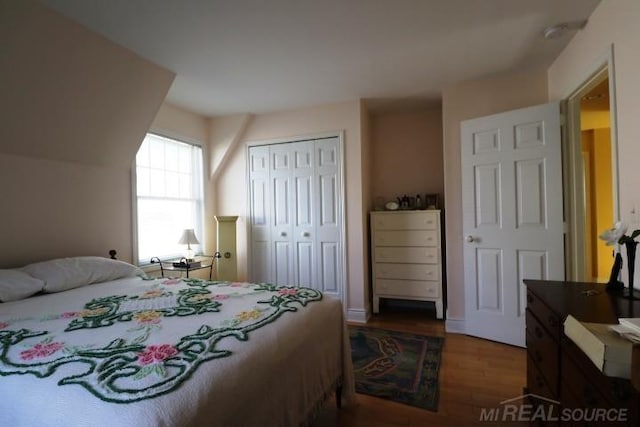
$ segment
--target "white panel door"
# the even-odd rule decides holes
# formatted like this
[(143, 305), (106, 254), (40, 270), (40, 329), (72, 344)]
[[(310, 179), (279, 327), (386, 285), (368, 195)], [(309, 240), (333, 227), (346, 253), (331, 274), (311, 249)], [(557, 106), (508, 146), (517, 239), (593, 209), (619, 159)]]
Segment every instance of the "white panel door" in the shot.
[(314, 161), (314, 141), (304, 141), (290, 144), (293, 164), (292, 169), (292, 175), (293, 199), (291, 204), (293, 223), (293, 255), (294, 279), (292, 284), (313, 288), (317, 287), (315, 262), (316, 258), (316, 252), (314, 244), (315, 232), (315, 199), (316, 189), (314, 185), (315, 166)]
[(341, 162), (340, 158), (339, 139), (335, 137), (315, 141), (316, 182), (317, 188), (316, 206), (317, 218), (314, 243), (317, 251), (317, 271), (318, 289), (323, 292), (340, 296), (342, 288), (342, 250), (341, 246), (342, 236), (341, 210), (342, 206), (342, 186), (340, 168)]
[(250, 212), (251, 236), (251, 280), (255, 282), (272, 282), (271, 269), (272, 258), (271, 253), (271, 243), (270, 198), (269, 147), (265, 146), (250, 147), (249, 154), (249, 188), (251, 208)]
[(338, 136), (319, 139), (253, 147), (249, 148), (249, 164), (252, 270), (250, 274), (251, 280), (257, 282), (268, 282), (280, 285), (311, 287), (342, 298), (343, 280), (342, 242), (343, 216), (343, 186), (341, 170), (341, 145)]
[(564, 280), (561, 148), (558, 104), (552, 103), (465, 121), (461, 123), (463, 206), (463, 223), (465, 282), (465, 327), (468, 334), (514, 345), (525, 346), (525, 328), (526, 290), (522, 279)]
[(278, 285), (294, 285), (293, 245), (292, 234), (293, 230), (292, 217), (292, 160), (293, 162), (291, 147), (286, 144), (270, 146), (270, 172), (271, 190), (270, 194), (271, 212), (271, 235), (272, 267), (271, 282)]

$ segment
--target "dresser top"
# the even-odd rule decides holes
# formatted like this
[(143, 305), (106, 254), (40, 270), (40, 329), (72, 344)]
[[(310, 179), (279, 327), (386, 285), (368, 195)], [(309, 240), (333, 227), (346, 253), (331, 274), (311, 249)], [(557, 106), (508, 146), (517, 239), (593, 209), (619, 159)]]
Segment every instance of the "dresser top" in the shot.
[(375, 215), (404, 214), (417, 214), (434, 213), (438, 213), (442, 212), (438, 209), (426, 209), (420, 210), (400, 209), (395, 210), (373, 211), (370, 212), (371, 215)]
[(557, 281), (523, 280), (528, 289), (563, 319), (570, 314), (577, 319), (584, 322), (616, 324), (619, 317), (640, 317), (640, 301), (624, 299), (619, 293), (610, 293), (605, 290), (605, 284), (595, 283)]

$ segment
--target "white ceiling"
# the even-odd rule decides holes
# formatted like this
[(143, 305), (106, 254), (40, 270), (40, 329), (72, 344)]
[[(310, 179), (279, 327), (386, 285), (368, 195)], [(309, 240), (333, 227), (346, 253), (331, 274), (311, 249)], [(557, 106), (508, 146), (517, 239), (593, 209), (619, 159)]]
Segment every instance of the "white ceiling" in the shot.
[(575, 33), (549, 41), (542, 37), (543, 28), (560, 22), (587, 19), (600, 0), (41, 0), (47, 5), (177, 74), (167, 98), (170, 103), (210, 116), (238, 113), (261, 113), (363, 98), (380, 108), (402, 105), (417, 107), (438, 104), (442, 88), (453, 83), (516, 70), (547, 68)]

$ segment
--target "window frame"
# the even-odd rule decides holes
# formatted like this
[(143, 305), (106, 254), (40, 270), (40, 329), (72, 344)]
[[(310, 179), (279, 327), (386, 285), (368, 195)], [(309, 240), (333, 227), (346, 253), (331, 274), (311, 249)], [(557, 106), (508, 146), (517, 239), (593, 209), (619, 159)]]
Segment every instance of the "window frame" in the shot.
[[(137, 177), (137, 155), (146, 137), (150, 135), (197, 147), (201, 149), (201, 165), (200, 208), (197, 213), (201, 229), (200, 231), (196, 230), (197, 236), (200, 241), (200, 253), (205, 253), (205, 239), (206, 233), (205, 208), (206, 204), (205, 195), (206, 178), (207, 176), (205, 158), (205, 148), (201, 142), (172, 132), (155, 130), (152, 129), (146, 132), (134, 155), (131, 168), (132, 231), (132, 256), (133, 264), (142, 267), (147, 267), (153, 265), (150, 261), (145, 259), (141, 260), (139, 256), (138, 219), (138, 200)], [(174, 255), (167, 255), (168, 259), (181, 257), (183, 254), (177, 253)]]

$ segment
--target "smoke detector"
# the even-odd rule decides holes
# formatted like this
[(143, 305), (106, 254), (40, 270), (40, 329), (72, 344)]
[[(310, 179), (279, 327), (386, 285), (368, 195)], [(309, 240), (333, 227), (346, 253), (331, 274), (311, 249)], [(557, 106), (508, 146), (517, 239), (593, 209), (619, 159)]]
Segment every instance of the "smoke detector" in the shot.
[(554, 39), (559, 38), (565, 35), (571, 31), (576, 31), (582, 29), (588, 21), (584, 20), (582, 21), (566, 22), (547, 27), (543, 31), (543, 35), (545, 39)]

